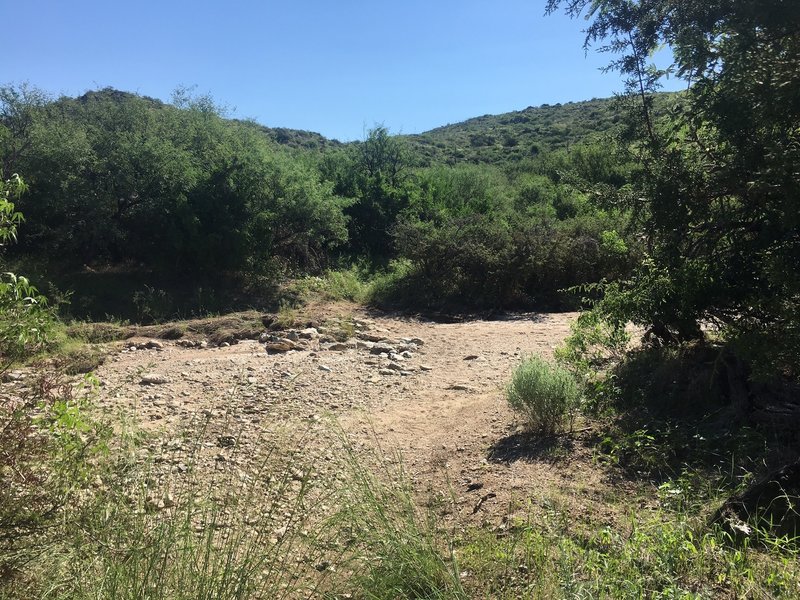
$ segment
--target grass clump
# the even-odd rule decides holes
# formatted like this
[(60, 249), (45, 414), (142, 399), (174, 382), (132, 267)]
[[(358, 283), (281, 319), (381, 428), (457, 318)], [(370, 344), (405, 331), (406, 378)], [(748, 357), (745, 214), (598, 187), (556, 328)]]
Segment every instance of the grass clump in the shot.
[(506, 397), (511, 407), (525, 418), (527, 427), (531, 430), (545, 435), (554, 434), (571, 425), (580, 400), (580, 390), (573, 375), (567, 370), (557, 365), (551, 365), (539, 357), (531, 356), (516, 369), (506, 391)]
[(461, 582), (459, 565), (453, 552), (452, 532), (445, 531), (433, 511), (420, 509), (415, 500), (414, 493), (406, 475), (402, 469), (389, 468), (383, 455), (377, 458), (381, 466), (376, 474), (362, 465), (363, 458), (356, 455), (350, 446), (346, 446), (347, 499), (341, 511), (342, 520), (352, 536), (351, 559), (352, 576), (347, 586), (360, 598), (371, 600), (421, 599), (464, 600), (469, 597)]
[(292, 304), (303, 305), (315, 302), (336, 302), (340, 301), (363, 302), (368, 296), (369, 286), (366, 280), (367, 274), (356, 265), (344, 270), (329, 270), (318, 276), (307, 276), (291, 281), (283, 291), (284, 301)]

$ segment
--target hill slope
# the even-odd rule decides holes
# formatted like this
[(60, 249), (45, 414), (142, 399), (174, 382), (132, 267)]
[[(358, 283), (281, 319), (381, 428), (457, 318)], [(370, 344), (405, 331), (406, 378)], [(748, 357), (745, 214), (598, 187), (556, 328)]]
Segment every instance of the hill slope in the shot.
[(613, 130), (620, 118), (614, 107), (615, 99), (610, 98), (535, 107), (497, 115), (486, 115), (458, 123), (437, 128), (421, 134), (403, 136), (426, 163), (443, 163), (454, 164), (459, 162), (490, 163), (510, 162), (535, 155), (541, 151), (563, 148), (582, 141), (599, 138)]

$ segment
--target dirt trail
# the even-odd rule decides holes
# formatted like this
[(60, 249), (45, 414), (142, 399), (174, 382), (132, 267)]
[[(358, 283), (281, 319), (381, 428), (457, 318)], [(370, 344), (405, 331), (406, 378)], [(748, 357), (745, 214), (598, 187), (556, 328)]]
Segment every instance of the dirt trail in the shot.
[[(407, 373), (386, 370), (390, 361), (351, 341), (346, 349), (337, 351), (316, 339), (308, 342), (308, 350), (269, 355), (258, 341), (245, 341), (226, 348), (184, 348), (174, 342), (160, 342), (161, 348), (124, 351), (113, 356), (97, 373), (103, 385), (99, 404), (106, 409), (126, 408), (148, 427), (161, 430), (166, 440), (179, 438), (182, 427), (206, 419), (218, 444), (206, 444), (209, 461), (224, 461), (230, 444), (225, 436), (234, 435), (239, 448), (255, 445), (278, 424), (303, 422), (322, 429), (325, 415), (333, 414), (356, 443), (370, 445), (376, 440), (388, 455), (400, 451), (408, 475), (421, 493), (441, 496), (463, 522), (483, 523), (502, 528), (511, 514), (530, 514), (533, 507), (603, 505), (592, 501), (612, 490), (592, 466), (588, 449), (572, 438), (549, 448), (524, 437), (505, 403), (502, 390), (513, 368), (528, 354), (550, 355), (566, 336), (575, 314), (526, 314), (499, 320), (443, 324), (368, 313), (350, 306), (346, 312), (360, 324), (362, 334), (394, 340), (418, 338), (424, 342), (401, 364)], [(161, 384), (142, 385), (142, 375), (152, 373)], [(604, 521), (612, 515), (591, 514), (588, 519)], [(331, 449), (317, 448), (322, 463)]]

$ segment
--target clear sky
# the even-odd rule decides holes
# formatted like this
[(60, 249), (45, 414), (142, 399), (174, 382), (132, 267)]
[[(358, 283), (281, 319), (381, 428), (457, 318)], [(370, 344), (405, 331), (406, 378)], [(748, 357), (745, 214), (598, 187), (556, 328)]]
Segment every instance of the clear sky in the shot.
[(216, 101), (233, 109), (232, 117), (253, 118), (264, 125), (313, 130), (342, 141), (362, 138), (367, 127), (383, 122), (393, 133), (415, 133), (476, 116), (517, 110), (533, 105), (606, 97), (622, 88), (618, 74), (598, 71), (610, 57), (582, 51), (584, 20), (572, 20), (562, 15), (544, 16), (544, 0), (393, 0), (295, 0), (291, 1), (125, 0), (0, 0), (7, 18), (2, 37), (3, 58), (0, 83), (28, 82), (55, 94), (79, 95), (87, 90), (107, 86), (167, 100), (178, 85), (196, 86), (197, 93), (210, 93)]

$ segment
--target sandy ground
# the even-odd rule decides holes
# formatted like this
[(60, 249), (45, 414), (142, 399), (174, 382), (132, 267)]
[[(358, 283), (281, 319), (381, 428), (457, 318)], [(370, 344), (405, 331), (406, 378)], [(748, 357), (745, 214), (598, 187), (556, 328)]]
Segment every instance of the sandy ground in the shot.
[[(124, 410), (146, 428), (157, 432), (161, 449), (176, 450), (186, 445), (187, 431), (202, 426), (205, 433), (200, 455), (208, 469), (234, 465), (254, 454), (278, 429), (304, 427), (302, 443), (322, 472), (337, 450), (323, 433), (335, 419), (356, 447), (380, 447), (389, 462), (400, 460), (420, 497), (447, 507), (444, 511), (464, 526), (479, 525), (503, 529), (513, 516), (524, 518), (551, 508), (565, 508), (594, 526), (610, 525), (616, 516), (604, 513), (604, 496), (621, 493), (620, 482), (608, 481), (592, 459), (591, 450), (578, 433), (548, 443), (526, 436), (504, 401), (503, 389), (514, 367), (528, 354), (550, 355), (568, 334), (574, 314), (533, 314), (449, 324), (365, 312), (357, 307), (339, 306), (318, 311), (313, 321), (323, 333), (332, 320), (356, 325), (344, 349), (332, 350), (324, 337), (305, 341), (306, 349), (268, 355), (263, 344), (253, 339), (220, 348), (185, 348), (177, 342), (160, 340), (153, 349), (119, 350), (96, 372), (102, 386), (98, 401), (102, 411)], [(372, 353), (364, 339), (386, 339), (397, 348), (410, 348), (407, 359), (394, 360)], [(163, 464), (164, 475), (186, 469), (179, 455)], [(144, 376), (161, 383), (142, 384)], [(392, 361), (404, 371), (387, 369)]]

